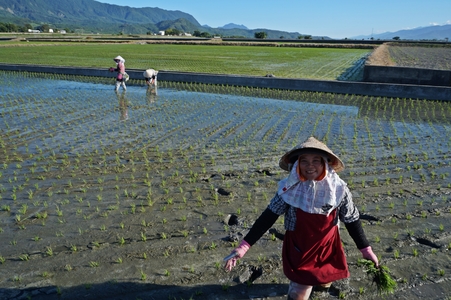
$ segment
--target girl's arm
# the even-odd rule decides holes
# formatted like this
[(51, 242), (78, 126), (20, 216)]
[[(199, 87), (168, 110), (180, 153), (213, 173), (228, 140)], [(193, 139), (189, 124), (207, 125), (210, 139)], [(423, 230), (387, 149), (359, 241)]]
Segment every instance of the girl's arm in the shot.
[(345, 226), (349, 234), (355, 243), (358, 249), (363, 249), (369, 246), (370, 246), (365, 234), (361, 225), (360, 218), (359, 220), (349, 223), (345, 223)]
[(352, 199), (352, 195), (348, 188), (346, 188), (345, 196), (340, 204), (339, 209), (339, 216), (340, 220), (344, 223), (347, 230), (351, 237), (355, 243), (358, 249), (362, 249), (367, 247), (370, 245), (367, 239), (361, 224), (360, 219), (360, 214)]
[(266, 231), (268, 231), (271, 227), (277, 220), (279, 216), (273, 212), (268, 208), (266, 208), (266, 209), (255, 222), (249, 232), (244, 238), (245, 241), (251, 246), (255, 244), (263, 235)]

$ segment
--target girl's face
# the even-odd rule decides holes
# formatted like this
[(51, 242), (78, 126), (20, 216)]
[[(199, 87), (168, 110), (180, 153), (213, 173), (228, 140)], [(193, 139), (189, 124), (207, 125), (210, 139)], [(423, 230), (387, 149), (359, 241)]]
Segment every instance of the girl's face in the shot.
[(317, 178), (323, 173), (324, 169), (324, 165), (322, 157), (320, 155), (312, 154), (304, 154), (299, 157), (299, 163), (301, 175), (304, 177), (308, 180), (314, 180)]

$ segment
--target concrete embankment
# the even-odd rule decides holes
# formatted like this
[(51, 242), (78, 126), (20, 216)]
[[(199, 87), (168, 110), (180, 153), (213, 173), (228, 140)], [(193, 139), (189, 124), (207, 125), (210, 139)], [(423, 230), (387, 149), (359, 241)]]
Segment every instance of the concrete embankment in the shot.
[[(370, 82), (353, 82), (326, 80), (293, 79), (287, 78), (229, 75), (197, 73), (177, 72), (160, 70), (158, 77), (158, 81), (168, 81), (192, 83), (217, 84), (236, 86), (245, 86), (263, 88), (312, 91), (373, 96), (392, 97), (451, 101), (451, 87), (446, 87), (419, 85), (378, 83)], [(107, 69), (63, 67), (54, 66), (20, 65), (0, 64), (0, 70), (60, 74), (84, 76), (109, 77), (113, 78), (116, 73), (110, 73)], [(127, 69), (130, 79), (143, 79), (143, 70)]]
[(443, 70), (438, 70), (419, 68), (406, 67), (388, 66), (378, 66), (366, 65), (364, 68), (364, 73), (363, 80), (367, 82), (388, 83), (422, 85), (450, 87), (451, 85), (451, 71)]

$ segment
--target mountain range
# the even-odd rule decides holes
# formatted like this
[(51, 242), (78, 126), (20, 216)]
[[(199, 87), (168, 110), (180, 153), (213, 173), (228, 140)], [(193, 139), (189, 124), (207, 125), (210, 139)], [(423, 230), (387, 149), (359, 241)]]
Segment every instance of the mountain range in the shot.
[(437, 25), (424, 27), (420, 27), (411, 29), (406, 29), (393, 32), (387, 32), (378, 34), (370, 35), (363, 35), (352, 38), (356, 39), (366, 39), (370, 38), (384, 40), (390, 40), (394, 38), (394, 37), (398, 37), (403, 40), (445, 40), (451, 37), (451, 24), (444, 25)]
[[(262, 28), (250, 29), (245, 26), (230, 23), (218, 28), (213, 28), (207, 25), (201, 25), (192, 15), (179, 11), (171, 11), (158, 8), (136, 8), (102, 3), (92, 0), (0, 0), (0, 23), (13, 23), (20, 26), (29, 24), (33, 27), (38, 27), (45, 24), (55, 29), (64, 29), (74, 32), (80, 31), (85, 32), (115, 34), (143, 34), (154, 33), (171, 28), (184, 32), (193, 33), (197, 31), (219, 36), (253, 38), (257, 32), (266, 32), (268, 39), (297, 39), (300, 35), (305, 36), (309, 33), (289, 32)], [(440, 40), (451, 38), (451, 24), (441, 26), (432, 26), (371, 35), (352, 37), (352, 39), (373, 39), (390, 40), (394, 38), (421, 40), (426, 39), (431, 40), (435, 39)], [(331, 39), (326, 36), (312, 36), (312, 39)]]
[(283, 37), (295, 40), (301, 34), (297, 32), (290, 32), (268, 29), (248, 29), (244, 25), (228, 24), (220, 28), (214, 28), (200, 25), (192, 15), (179, 11), (171, 11), (158, 8), (136, 8), (102, 3), (92, 0), (0, 0), (0, 22), (5, 23), (9, 22), (21, 26), (29, 24), (35, 27), (45, 24), (52, 28), (86, 32), (101, 33), (145, 34), (150, 32), (154, 33), (171, 28), (184, 32), (206, 32), (212, 35), (247, 37), (254, 37), (255, 32), (263, 31), (267, 32), (267, 38), (276, 39)]

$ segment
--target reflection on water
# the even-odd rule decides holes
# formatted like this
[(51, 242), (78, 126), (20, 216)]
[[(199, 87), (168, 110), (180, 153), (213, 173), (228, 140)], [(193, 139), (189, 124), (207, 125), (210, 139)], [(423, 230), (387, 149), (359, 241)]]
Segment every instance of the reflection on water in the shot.
[(146, 94), (146, 98), (148, 103), (154, 103), (156, 101), (158, 94), (157, 89), (157, 85), (150, 85), (147, 87)]
[(122, 92), (117, 91), (115, 92), (117, 96), (119, 105), (120, 117), (120, 121), (123, 121), (128, 120), (128, 103), (126, 97), (126, 91), (124, 90), (120, 91)]

